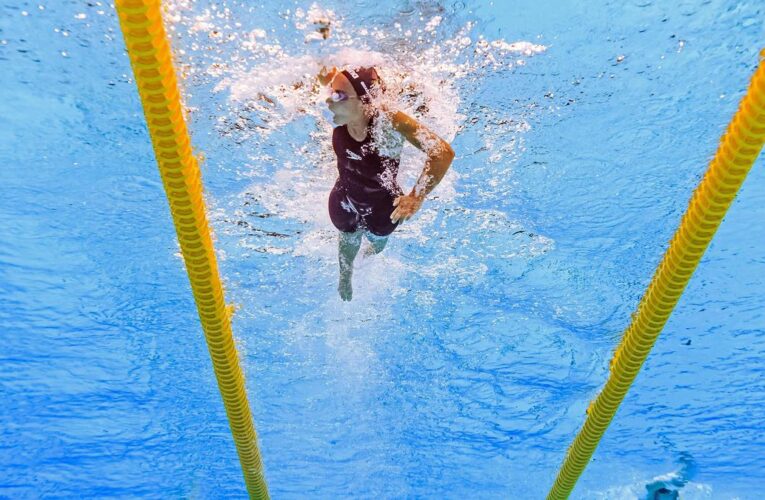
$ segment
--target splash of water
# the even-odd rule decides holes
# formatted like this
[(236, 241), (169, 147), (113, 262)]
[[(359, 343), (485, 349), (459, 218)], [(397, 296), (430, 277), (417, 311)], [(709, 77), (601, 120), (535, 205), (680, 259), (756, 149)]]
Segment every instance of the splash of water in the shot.
[[(469, 118), (460, 111), (471, 106), (462, 102), (472, 84), (490, 74), (516, 69), (547, 48), (529, 41), (490, 40), (476, 33), (476, 21), (464, 20), (458, 25), (440, 9), (421, 6), (419, 24), (405, 12), (384, 22), (358, 25), (347, 12), (336, 12), (315, 2), (310, 8), (275, 12), (236, 1), (211, 2), (172, 0), (168, 6), (170, 30), (181, 49), (175, 50), (183, 70), (186, 98), (197, 92), (208, 92), (216, 96), (215, 127), (223, 141), (231, 141), (246, 155), (247, 163), (238, 173), (254, 179), (241, 196), (258, 202), (261, 210), (306, 224), (301, 243), (293, 247), (294, 255), (310, 253), (323, 260), (335, 258), (331, 224), (324, 208), (327, 194), (336, 176), (335, 160), (330, 142), (332, 125), (322, 113), (326, 91), (315, 78), (322, 67), (376, 66), (387, 90), (373, 96), (374, 105), (402, 111), (415, 118), (450, 143), (460, 131), (480, 126), (485, 148), (490, 151), (489, 164), (512, 163), (524, 151), (523, 136), (530, 128), (524, 117), (508, 117), (500, 109), (484, 109), (485, 116)], [(415, 184), (425, 161), (424, 153), (405, 144), (386, 119), (379, 119), (371, 133), (381, 154), (400, 158), (398, 182), (406, 191)], [(460, 166), (459, 157), (437, 189), (437, 203), (428, 203), (413, 221), (407, 224), (410, 239), (427, 240), (425, 227), (434, 220), (435, 210), (456, 200)], [(553, 243), (543, 239), (532, 242), (527, 253), (534, 255), (537, 247), (550, 248)], [(260, 26), (248, 25), (266, 19)]]

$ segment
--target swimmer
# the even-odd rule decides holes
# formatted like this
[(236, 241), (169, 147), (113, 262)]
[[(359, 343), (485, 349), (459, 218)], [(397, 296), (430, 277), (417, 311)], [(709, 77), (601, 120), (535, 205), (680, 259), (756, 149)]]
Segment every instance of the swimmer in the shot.
[(654, 480), (646, 486), (646, 493), (645, 500), (678, 500), (680, 497), (680, 490), (696, 475), (697, 466), (692, 456), (687, 451), (680, 454), (680, 460), (681, 467), (678, 472)]
[[(329, 197), (329, 213), (333, 224), (339, 231), (338, 247), (339, 277), (338, 293), (343, 301), (352, 300), (352, 281), (353, 263), (365, 236), (369, 244), (364, 255), (375, 255), (383, 250), (390, 235), (399, 224), (411, 218), (420, 208), (425, 198), (443, 178), (454, 157), (454, 152), (449, 144), (415, 119), (402, 112), (373, 106), (370, 93), (378, 89), (385, 89), (374, 67), (341, 69), (324, 67), (319, 74), (319, 83), (329, 86), (330, 96), (325, 100), (333, 116), (334, 127), (332, 142), (337, 159), (338, 177)], [(396, 181), (400, 157), (382, 156), (372, 137), (372, 125), (383, 113), (392, 127), (391, 133), (397, 133), (427, 155), (424, 167), (413, 189), (406, 195)]]

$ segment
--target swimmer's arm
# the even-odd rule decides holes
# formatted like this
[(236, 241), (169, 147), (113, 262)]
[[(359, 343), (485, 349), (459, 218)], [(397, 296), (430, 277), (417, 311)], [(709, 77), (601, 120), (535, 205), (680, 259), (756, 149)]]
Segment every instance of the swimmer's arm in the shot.
[(409, 196), (417, 197), (421, 201), (437, 186), (444, 176), (451, 164), (455, 154), (450, 144), (441, 138), (415, 119), (399, 111), (388, 113), (394, 128), (410, 143), (425, 153), (428, 157), (422, 172)]

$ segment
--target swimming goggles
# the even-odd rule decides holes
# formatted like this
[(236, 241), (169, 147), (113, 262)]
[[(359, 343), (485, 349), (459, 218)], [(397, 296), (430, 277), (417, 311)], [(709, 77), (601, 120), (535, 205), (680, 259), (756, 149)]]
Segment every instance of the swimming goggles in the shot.
[(354, 98), (359, 98), (355, 96), (351, 96), (344, 92), (340, 90), (333, 90), (329, 95), (329, 99), (333, 102), (337, 103), (338, 102), (342, 102)]

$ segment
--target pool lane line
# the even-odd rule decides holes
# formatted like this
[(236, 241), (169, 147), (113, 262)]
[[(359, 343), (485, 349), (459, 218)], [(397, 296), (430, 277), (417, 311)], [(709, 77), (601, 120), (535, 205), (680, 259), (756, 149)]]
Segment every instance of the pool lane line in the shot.
[(245, 385), (231, 329), (230, 310), (226, 305), (202, 194), (202, 180), (197, 160), (192, 152), (191, 143), (184, 117), (170, 47), (162, 21), (160, 0), (115, 0), (116, 9), (138, 88), (155, 155), (170, 207), (173, 220), (218, 384), (243, 472), (247, 490), (251, 498), (269, 499), (257, 437), (245, 389)]
[(752, 78), (748, 89), (720, 142), (718, 149), (703, 178), (693, 194), (688, 207), (672, 240), (615, 352), (610, 364), (610, 374), (602, 391), (590, 405), (582, 428), (569, 448), (561, 468), (547, 498), (553, 500), (568, 498), (580, 476), (589, 462), (599, 442), (687, 285), (701, 258), (765, 143), (765, 49), (760, 54), (760, 63)]

